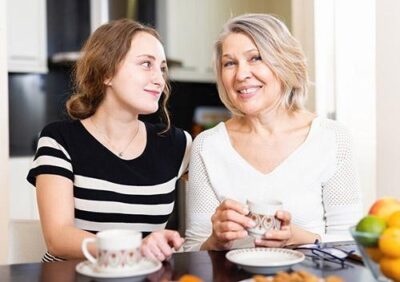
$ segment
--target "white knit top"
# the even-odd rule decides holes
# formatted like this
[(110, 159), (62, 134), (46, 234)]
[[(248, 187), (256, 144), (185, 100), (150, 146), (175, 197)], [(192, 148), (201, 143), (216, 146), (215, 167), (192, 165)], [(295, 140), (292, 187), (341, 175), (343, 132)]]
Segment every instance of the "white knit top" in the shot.
[[(221, 123), (215, 127), (200, 134), (193, 143), (189, 170), (189, 182), (186, 199), (186, 239), (184, 247), (186, 251), (199, 250), (201, 245), (210, 235), (212, 231), (211, 217), (217, 207), (224, 199), (229, 198), (245, 203), (247, 198), (255, 198), (276, 199), (283, 202), (284, 209), (291, 213), (293, 223), (311, 232), (319, 234), (323, 241), (329, 241), (350, 240), (349, 227), (358, 221), (362, 213), (361, 195), (354, 162), (350, 136), (347, 130), (338, 122), (319, 117), (313, 120), (309, 133), (304, 142), (286, 159), (271, 172), (264, 175), (253, 167), (232, 147), (225, 124)], [(234, 247), (247, 247), (253, 244), (250, 238), (234, 242)]]

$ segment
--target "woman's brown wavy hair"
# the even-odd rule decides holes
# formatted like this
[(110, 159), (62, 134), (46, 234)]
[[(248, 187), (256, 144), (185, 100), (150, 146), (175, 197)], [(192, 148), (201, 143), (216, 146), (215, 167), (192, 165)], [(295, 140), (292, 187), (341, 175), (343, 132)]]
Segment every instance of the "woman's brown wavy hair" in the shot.
[[(77, 62), (74, 69), (75, 87), (74, 94), (66, 101), (66, 108), (69, 115), (72, 119), (84, 119), (93, 115), (105, 97), (106, 86), (103, 81), (114, 76), (117, 70), (119, 63), (124, 59), (130, 48), (133, 37), (139, 32), (145, 32), (151, 34), (161, 42), (158, 32), (154, 29), (129, 19), (121, 19), (110, 22), (99, 27), (89, 38), (82, 49), (82, 56)], [(167, 82), (167, 77), (164, 77), (166, 83), (160, 103), (160, 111), (166, 125), (165, 133), (170, 127), (170, 120), (167, 108), (167, 104), (170, 94), (170, 88)]]

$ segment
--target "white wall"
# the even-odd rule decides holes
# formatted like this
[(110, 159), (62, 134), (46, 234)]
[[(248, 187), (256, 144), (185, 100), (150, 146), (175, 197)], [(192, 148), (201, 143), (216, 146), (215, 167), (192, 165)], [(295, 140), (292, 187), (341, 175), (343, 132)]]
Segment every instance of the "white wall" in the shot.
[(377, 74), (376, 78), (377, 112), (377, 178), (378, 196), (392, 195), (400, 199), (400, 108), (400, 89), (399, 85), (400, 79), (400, 1), (396, 0), (384, 0), (382, 1), (376, 1), (376, 30), (377, 34), (376, 49), (376, 66)]
[(9, 193), (10, 203), (14, 203), (9, 208), (9, 216), (11, 220), (30, 220), (39, 219), (39, 217), (36, 199), (36, 188), (31, 185), (26, 179), (28, 173), (33, 159), (33, 155), (28, 157), (16, 157), (10, 158), (9, 163), (9, 187), (11, 187)]
[(300, 42), (303, 48), (307, 61), (308, 66), (309, 78), (311, 82), (309, 89), (309, 93), (306, 105), (307, 109), (314, 112), (316, 107), (315, 106), (315, 54), (314, 43), (315, 39), (314, 18), (314, 0), (303, 0), (301, 1), (292, 1), (291, 10), (291, 28), (293, 36)]
[(322, 115), (333, 115), (350, 129), (353, 137), (357, 163), (357, 168), (360, 175), (361, 188), (363, 192), (365, 210), (376, 199), (376, 98), (375, 83), (376, 79), (375, 60), (375, 0), (351, 0), (319, 1), (315, 0), (314, 10), (315, 14), (315, 24), (316, 98), (317, 112)]
[(9, 154), (8, 147), (8, 83), (7, 75), (6, 42), (6, 0), (0, 0), (0, 264), (3, 264), (7, 262), (8, 250), (8, 238), (9, 234), (8, 230), (9, 220), (9, 187), (8, 178), (9, 174), (8, 165), (8, 158)]
[(337, 119), (347, 124), (353, 135), (356, 154), (357, 165), (360, 176), (361, 187), (364, 192), (364, 205), (367, 209), (376, 198), (376, 103), (376, 94), (375, 45), (376, 41), (375, 32), (375, 0), (340, 0), (336, 2), (336, 20), (335, 28), (336, 38), (335, 42), (336, 56), (336, 91)]

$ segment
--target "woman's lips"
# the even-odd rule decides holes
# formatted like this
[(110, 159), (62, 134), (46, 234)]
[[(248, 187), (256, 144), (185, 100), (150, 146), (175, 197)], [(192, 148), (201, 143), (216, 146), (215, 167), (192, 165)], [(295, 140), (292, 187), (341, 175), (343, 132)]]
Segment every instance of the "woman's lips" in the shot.
[(145, 89), (146, 92), (154, 97), (158, 98), (161, 94), (161, 92), (154, 90), (147, 90)]
[(253, 86), (251, 87), (247, 87), (237, 91), (239, 95), (239, 97), (247, 99), (252, 97), (256, 95), (257, 91), (262, 87), (260, 86)]

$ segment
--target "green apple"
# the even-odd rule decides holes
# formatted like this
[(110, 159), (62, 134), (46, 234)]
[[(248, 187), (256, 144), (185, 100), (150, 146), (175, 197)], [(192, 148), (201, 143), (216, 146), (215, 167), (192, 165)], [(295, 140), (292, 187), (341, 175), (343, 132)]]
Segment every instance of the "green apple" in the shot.
[(379, 237), (383, 232), (386, 228), (386, 221), (382, 218), (378, 216), (371, 215), (367, 215), (361, 219), (358, 223), (355, 228), (357, 232), (356, 237), (357, 242), (366, 247), (374, 247), (378, 245), (378, 241)]

